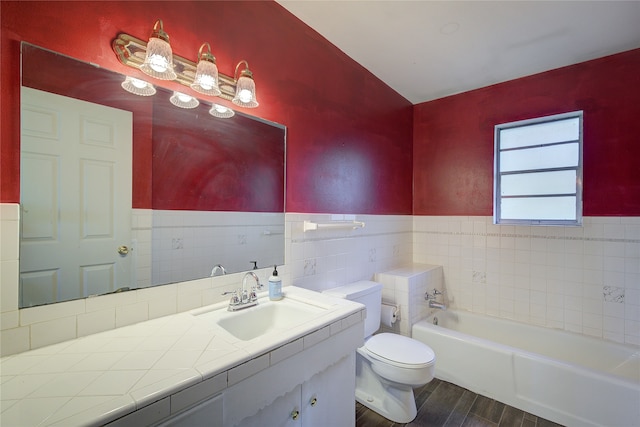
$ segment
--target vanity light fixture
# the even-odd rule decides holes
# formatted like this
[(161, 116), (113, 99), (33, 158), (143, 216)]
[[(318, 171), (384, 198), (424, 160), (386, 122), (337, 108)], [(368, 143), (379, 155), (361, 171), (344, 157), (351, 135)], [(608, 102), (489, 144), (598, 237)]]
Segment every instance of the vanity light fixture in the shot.
[(146, 48), (146, 53), (144, 61), (140, 68), (144, 73), (155, 78), (163, 80), (174, 80), (177, 76), (173, 68), (173, 57), (168, 35), (163, 29), (163, 22), (159, 19), (155, 23)]
[(234, 116), (235, 112), (231, 109), (222, 105), (214, 103), (208, 113), (215, 117), (220, 118), (230, 118)]
[[(242, 107), (253, 108), (257, 107), (259, 104), (256, 99), (256, 94), (255, 83), (253, 79), (253, 74), (249, 69), (248, 63), (246, 60), (242, 60), (237, 64), (234, 75), (234, 79), (236, 80), (236, 89), (234, 98), (232, 100), (233, 103)], [(238, 71), (241, 64), (245, 63), (245, 68), (241, 72), (240, 76), (238, 78)]]
[(130, 76), (126, 76), (125, 82), (121, 83), (122, 88), (131, 93), (136, 95), (143, 96), (150, 96), (155, 95), (156, 91), (155, 87), (151, 84), (147, 82)]
[(209, 43), (205, 43), (200, 46), (198, 57), (198, 62), (194, 80), (190, 87), (197, 92), (207, 95), (214, 96), (218, 96), (222, 93), (218, 87), (218, 69), (216, 65), (215, 58), (211, 52)]
[[(155, 78), (166, 80), (173, 80), (202, 94), (219, 97), (230, 101), (239, 106), (247, 108), (254, 108), (259, 105), (256, 99), (256, 91), (252, 73), (249, 69), (247, 61), (243, 60), (238, 63), (233, 77), (224, 74), (219, 72), (208, 42), (201, 45), (196, 63), (188, 59), (173, 54), (167, 33), (163, 29), (162, 20), (157, 20), (148, 43), (124, 33), (119, 34), (112, 43), (112, 47), (120, 62), (125, 65), (138, 69)], [(244, 63), (244, 69), (240, 68)]]
[(199, 105), (199, 101), (195, 98), (189, 95), (180, 92), (174, 91), (172, 96), (170, 98), (170, 102), (174, 105), (181, 108), (187, 109), (191, 109), (196, 107)]

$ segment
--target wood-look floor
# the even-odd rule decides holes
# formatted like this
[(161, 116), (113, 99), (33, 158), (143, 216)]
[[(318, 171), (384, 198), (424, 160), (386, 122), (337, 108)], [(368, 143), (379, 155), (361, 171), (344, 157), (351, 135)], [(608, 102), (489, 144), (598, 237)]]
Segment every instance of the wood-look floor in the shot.
[(359, 403), (356, 403), (356, 427), (396, 427), (400, 426), (421, 427), (454, 427), (560, 427), (556, 423), (546, 420), (475, 393), (453, 384), (436, 379), (421, 388), (414, 390), (418, 412), (417, 417), (411, 422), (407, 424), (397, 424), (383, 417)]

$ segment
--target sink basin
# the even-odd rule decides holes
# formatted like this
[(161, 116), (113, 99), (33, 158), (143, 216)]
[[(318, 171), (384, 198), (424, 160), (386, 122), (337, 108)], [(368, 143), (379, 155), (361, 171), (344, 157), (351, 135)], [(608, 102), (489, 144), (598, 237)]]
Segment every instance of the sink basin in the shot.
[(265, 298), (261, 300), (257, 306), (229, 313), (225, 308), (197, 315), (203, 319), (212, 321), (239, 340), (248, 341), (274, 331), (290, 329), (302, 324), (325, 312), (326, 308), (289, 298), (278, 301), (271, 301)]

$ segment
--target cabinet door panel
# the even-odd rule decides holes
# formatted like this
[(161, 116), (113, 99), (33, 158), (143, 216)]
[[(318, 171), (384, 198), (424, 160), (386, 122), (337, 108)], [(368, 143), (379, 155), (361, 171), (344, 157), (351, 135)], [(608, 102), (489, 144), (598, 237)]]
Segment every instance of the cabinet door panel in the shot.
[[(301, 410), (300, 400), (301, 394), (301, 387), (299, 384), (290, 392), (278, 398), (270, 405), (262, 409), (255, 415), (244, 419), (239, 423), (243, 427), (264, 427), (268, 426), (297, 427), (301, 426), (301, 419), (304, 415)], [(293, 419), (292, 414), (293, 411), (298, 411), (297, 419)], [(250, 402), (245, 403), (250, 404)]]
[(355, 425), (355, 353), (344, 358), (324, 371), (315, 375), (308, 381), (302, 384), (302, 427), (349, 426)]

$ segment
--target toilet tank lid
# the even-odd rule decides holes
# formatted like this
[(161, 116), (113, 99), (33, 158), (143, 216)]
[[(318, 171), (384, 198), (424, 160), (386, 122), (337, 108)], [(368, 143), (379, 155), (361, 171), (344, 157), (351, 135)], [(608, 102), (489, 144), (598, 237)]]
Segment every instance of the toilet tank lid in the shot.
[(371, 293), (374, 292), (379, 292), (382, 288), (382, 284), (376, 282), (363, 280), (346, 285), (322, 291), (332, 296), (345, 299), (352, 300)]

